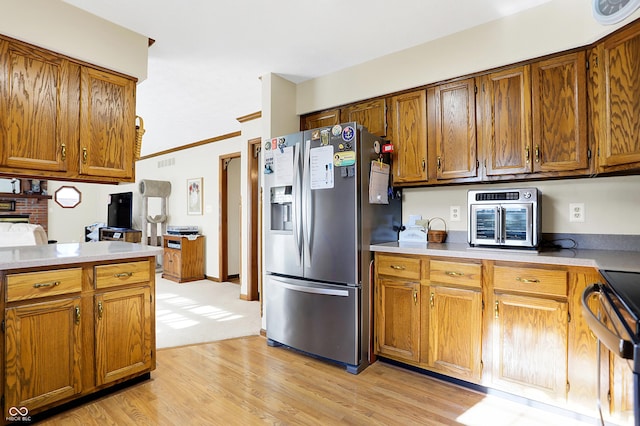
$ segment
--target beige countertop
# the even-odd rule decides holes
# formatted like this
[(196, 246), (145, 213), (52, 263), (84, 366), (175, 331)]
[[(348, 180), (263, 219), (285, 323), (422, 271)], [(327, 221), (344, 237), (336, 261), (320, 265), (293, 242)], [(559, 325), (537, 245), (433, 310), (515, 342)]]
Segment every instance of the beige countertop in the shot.
[(140, 258), (162, 254), (162, 248), (158, 247), (117, 241), (102, 241), (98, 242), (54, 244), (0, 248), (0, 270), (49, 266), (56, 266), (69, 264), (126, 259), (131, 258)]
[(463, 243), (409, 243), (392, 242), (380, 244), (371, 245), (370, 250), (374, 252), (436, 256), (442, 256), (473, 259), (479, 259), (533, 263), (550, 264), (569, 266), (593, 267), (602, 270), (612, 270), (640, 272), (640, 252), (609, 250), (587, 250), (569, 249), (547, 250), (538, 252), (526, 250), (512, 249), (475, 248)]

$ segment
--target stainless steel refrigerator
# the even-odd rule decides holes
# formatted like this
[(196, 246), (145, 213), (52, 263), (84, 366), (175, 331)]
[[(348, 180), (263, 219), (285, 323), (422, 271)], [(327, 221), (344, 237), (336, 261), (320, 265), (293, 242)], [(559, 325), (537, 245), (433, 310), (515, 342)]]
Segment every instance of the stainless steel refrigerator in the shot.
[(371, 261), (370, 244), (396, 241), (401, 223), (401, 192), (389, 189), (389, 157), (380, 153), (385, 141), (367, 132), (363, 127), (352, 122), (273, 138), (264, 145), (264, 214), (265, 232), (264, 251), (266, 278), (264, 292), (267, 342), (272, 346), (285, 345), (303, 352), (343, 364), (349, 372), (356, 374), (368, 365), (371, 345), (372, 316)]

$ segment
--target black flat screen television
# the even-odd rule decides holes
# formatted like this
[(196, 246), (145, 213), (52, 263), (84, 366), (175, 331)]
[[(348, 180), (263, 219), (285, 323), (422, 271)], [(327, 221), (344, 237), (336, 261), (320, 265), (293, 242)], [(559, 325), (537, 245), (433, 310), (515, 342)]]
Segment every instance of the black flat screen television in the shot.
[(132, 210), (133, 192), (127, 192), (123, 193), (110, 194), (110, 201), (108, 205), (108, 211), (107, 226), (113, 228), (132, 229)]

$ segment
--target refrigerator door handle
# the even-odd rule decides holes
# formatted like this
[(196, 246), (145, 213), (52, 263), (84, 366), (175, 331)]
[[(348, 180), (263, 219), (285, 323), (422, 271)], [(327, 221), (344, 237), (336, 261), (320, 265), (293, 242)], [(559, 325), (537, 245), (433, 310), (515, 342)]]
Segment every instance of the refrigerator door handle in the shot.
[(301, 228), (302, 220), (301, 212), (302, 196), (303, 192), (300, 177), (300, 144), (296, 144), (294, 147), (293, 187), (294, 192), (293, 197), (292, 209), (293, 231), (297, 252), (296, 262), (298, 266), (301, 264), (302, 258), (302, 232)]
[(320, 288), (308, 286), (303, 286), (291, 284), (276, 280), (273, 280), (277, 282), (277, 285), (290, 290), (307, 293), (314, 294), (336, 296), (344, 297), (348, 297), (350, 293), (346, 290), (324, 288)]
[(311, 197), (309, 169), (310, 155), (310, 151), (311, 145), (310, 141), (306, 141), (305, 150), (303, 161), (303, 183), (302, 185), (303, 189), (302, 194), (303, 200), (302, 204), (303, 228), (303, 240), (305, 244), (304, 249), (304, 261), (305, 267), (311, 267), (311, 252), (310, 254), (311, 246), (310, 242), (311, 234), (311, 225), (309, 217), (310, 206), (309, 205)]

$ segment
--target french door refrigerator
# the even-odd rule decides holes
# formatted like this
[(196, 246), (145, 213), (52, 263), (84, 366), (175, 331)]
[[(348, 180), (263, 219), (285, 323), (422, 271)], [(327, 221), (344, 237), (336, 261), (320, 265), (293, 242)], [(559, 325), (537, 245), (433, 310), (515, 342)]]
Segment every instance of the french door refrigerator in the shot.
[(274, 138), (265, 143), (264, 208), (265, 237), (264, 248), (266, 278), (264, 290), (267, 343), (272, 346), (284, 345), (309, 354), (344, 364), (347, 370), (355, 375), (368, 365), (371, 327), (370, 244), (397, 240), (397, 231), (401, 224), (401, 193), (388, 190), (388, 161), (383, 166), (379, 149), (384, 142), (353, 122)]

